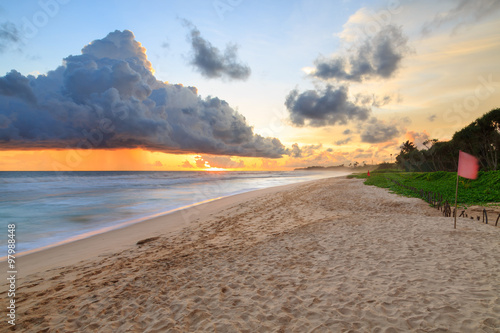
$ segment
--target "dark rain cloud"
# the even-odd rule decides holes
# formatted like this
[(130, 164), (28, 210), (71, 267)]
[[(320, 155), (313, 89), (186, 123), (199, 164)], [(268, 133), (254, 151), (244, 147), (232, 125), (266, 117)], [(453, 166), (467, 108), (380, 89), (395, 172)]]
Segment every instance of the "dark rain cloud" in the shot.
[(12, 72), (7, 73), (4, 77), (0, 77), (0, 95), (12, 97), (16, 97), (28, 103), (32, 104), (36, 103), (36, 98), (30, 86), (30, 80), (22, 75), (18, 72), (14, 70), (10, 71)]
[(291, 91), (286, 98), (285, 104), (290, 114), (290, 118), (293, 124), (297, 126), (304, 126), (304, 125), (316, 127), (339, 124), (344, 125), (350, 120), (357, 120), (361, 121), (366, 120), (369, 116), (370, 112), (369, 108), (357, 105), (348, 100), (348, 88), (344, 86), (335, 87), (328, 85), (324, 91), (310, 90), (301, 93), (296, 89)]
[(361, 135), (361, 141), (367, 143), (380, 143), (389, 141), (399, 136), (403, 133), (403, 130), (399, 128), (396, 124), (390, 124), (380, 121), (375, 118), (371, 118), (370, 120), (361, 126), (362, 130)]
[(227, 45), (225, 51), (222, 53), (218, 48), (214, 46), (208, 41), (202, 37), (200, 31), (193, 25), (189, 22), (185, 20), (184, 24), (190, 28), (190, 41), (192, 46), (193, 54), (191, 63), (205, 78), (225, 78), (237, 80), (245, 80), (251, 75), (251, 69), (246, 65), (242, 64), (238, 58), (237, 53), (238, 48), (236, 45), (232, 44)]
[[(343, 83), (336, 87), (328, 85), (325, 90), (311, 90), (299, 93), (296, 89), (290, 92), (286, 99), (285, 104), (289, 112), (292, 123), (297, 126), (310, 126), (314, 127), (335, 125), (339, 124), (343, 125), (352, 120), (360, 122), (366, 121), (371, 113), (371, 107), (381, 107), (393, 101), (393, 96), (389, 95), (380, 96), (361, 94), (357, 94), (352, 102), (348, 98), (348, 87), (346, 82), (360, 82), (373, 78), (388, 78), (394, 75), (401, 65), (402, 58), (411, 51), (407, 44), (408, 38), (403, 35), (401, 27), (386, 25), (373, 37), (367, 38), (355, 47), (350, 48), (347, 56), (338, 56), (331, 58), (320, 58), (315, 61), (315, 67), (311, 76), (327, 81), (333, 79)], [(343, 144), (349, 141), (339, 140), (339, 144)]]
[(319, 57), (315, 62), (315, 68), (312, 74), (315, 77), (324, 80), (334, 79), (340, 81), (351, 81), (360, 82), (367, 79), (376, 78), (388, 78), (394, 75), (399, 68), (403, 57), (411, 51), (407, 43), (408, 39), (403, 33), (401, 27), (393, 25), (385, 25), (377, 34), (372, 37), (368, 37), (360, 44), (350, 49), (347, 56), (337, 56), (330, 58)]
[(73, 148), (135, 148), (172, 153), (204, 153), (216, 155), (230, 155), (278, 158), (289, 152), (278, 139), (265, 137), (255, 134), (242, 115), (229, 106), (227, 102), (216, 97), (201, 98), (195, 88), (169, 84), (157, 80), (152, 73), (152, 67), (147, 58), (145, 48), (135, 40), (132, 31), (114, 31), (102, 39), (94, 41), (82, 49), (82, 54), (65, 58), (61, 66), (45, 75), (26, 77), (14, 70), (0, 78), (0, 149)]

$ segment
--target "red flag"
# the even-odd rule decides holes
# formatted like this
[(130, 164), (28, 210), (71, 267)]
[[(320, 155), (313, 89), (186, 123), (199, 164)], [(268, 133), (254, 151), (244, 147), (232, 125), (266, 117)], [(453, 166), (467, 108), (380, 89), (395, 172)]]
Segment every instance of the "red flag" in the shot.
[(367, 176), (370, 176), (370, 173), (368, 169)]
[(478, 160), (477, 158), (471, 155), (461, 151), (459, 151), (458, 174), (459, 176), (470, 179), (476, 179), (479, 167)]

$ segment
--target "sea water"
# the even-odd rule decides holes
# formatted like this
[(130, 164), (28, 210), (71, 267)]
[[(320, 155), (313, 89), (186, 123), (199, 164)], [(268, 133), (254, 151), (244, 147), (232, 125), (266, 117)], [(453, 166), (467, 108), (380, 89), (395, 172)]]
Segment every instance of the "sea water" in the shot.
[(0, 249), (7, 253), (7, 232), (9, 224), (16, 224), (16, 253), (47, 247), (61, 242), (73, 240), (145, 220), (152, 217), (162, 215), (187, 206), (227, 196), (259, 189), (328, 177), (340, 176), (347, 173), (335, 172), (316, 173), (307, 171), (270, 172), (163, 172), (159, 171), (129, 172), (0, 172), (0, 227), (4, 236), (0, 236)]

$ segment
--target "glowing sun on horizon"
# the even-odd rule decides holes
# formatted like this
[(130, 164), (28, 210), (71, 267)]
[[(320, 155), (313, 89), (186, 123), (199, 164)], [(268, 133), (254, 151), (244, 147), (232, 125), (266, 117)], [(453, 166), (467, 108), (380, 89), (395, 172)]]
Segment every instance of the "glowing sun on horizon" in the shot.
[(227, 169), (223, 168), (211, 167), (204, 170), (205, 171), (227, 171)]
[(204, 165), (206, 169), (203, 170), (206, 171), (227, 171), (227, 169), (223, 168), (214, 167), (210, 166), (210, 165), (206, 160)]

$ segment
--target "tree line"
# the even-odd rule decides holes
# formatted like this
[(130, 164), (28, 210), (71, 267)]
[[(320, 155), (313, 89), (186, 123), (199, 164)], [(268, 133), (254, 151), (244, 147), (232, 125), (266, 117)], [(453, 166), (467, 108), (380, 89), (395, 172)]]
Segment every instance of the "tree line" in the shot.
[(499, 170), (500, 133), (500, 108), (496, 108), (485, 114), (454, 134), (451, 140), (447, 141), (440, 141), (437, 139), (430, 139), (423, 142), (425, 149), (418, 149), (413, 142), (407, 141), (402, 144), (400, 153), (396, 158), (396, 164), (407, 171), (418, 171), (422, 172), (441, 171), (451, 171), (453, 172), (457, 170), (459, 150), (466, 152), (478, 158), (480, 166), (480, 170), (486, 171), (495, 170)]

